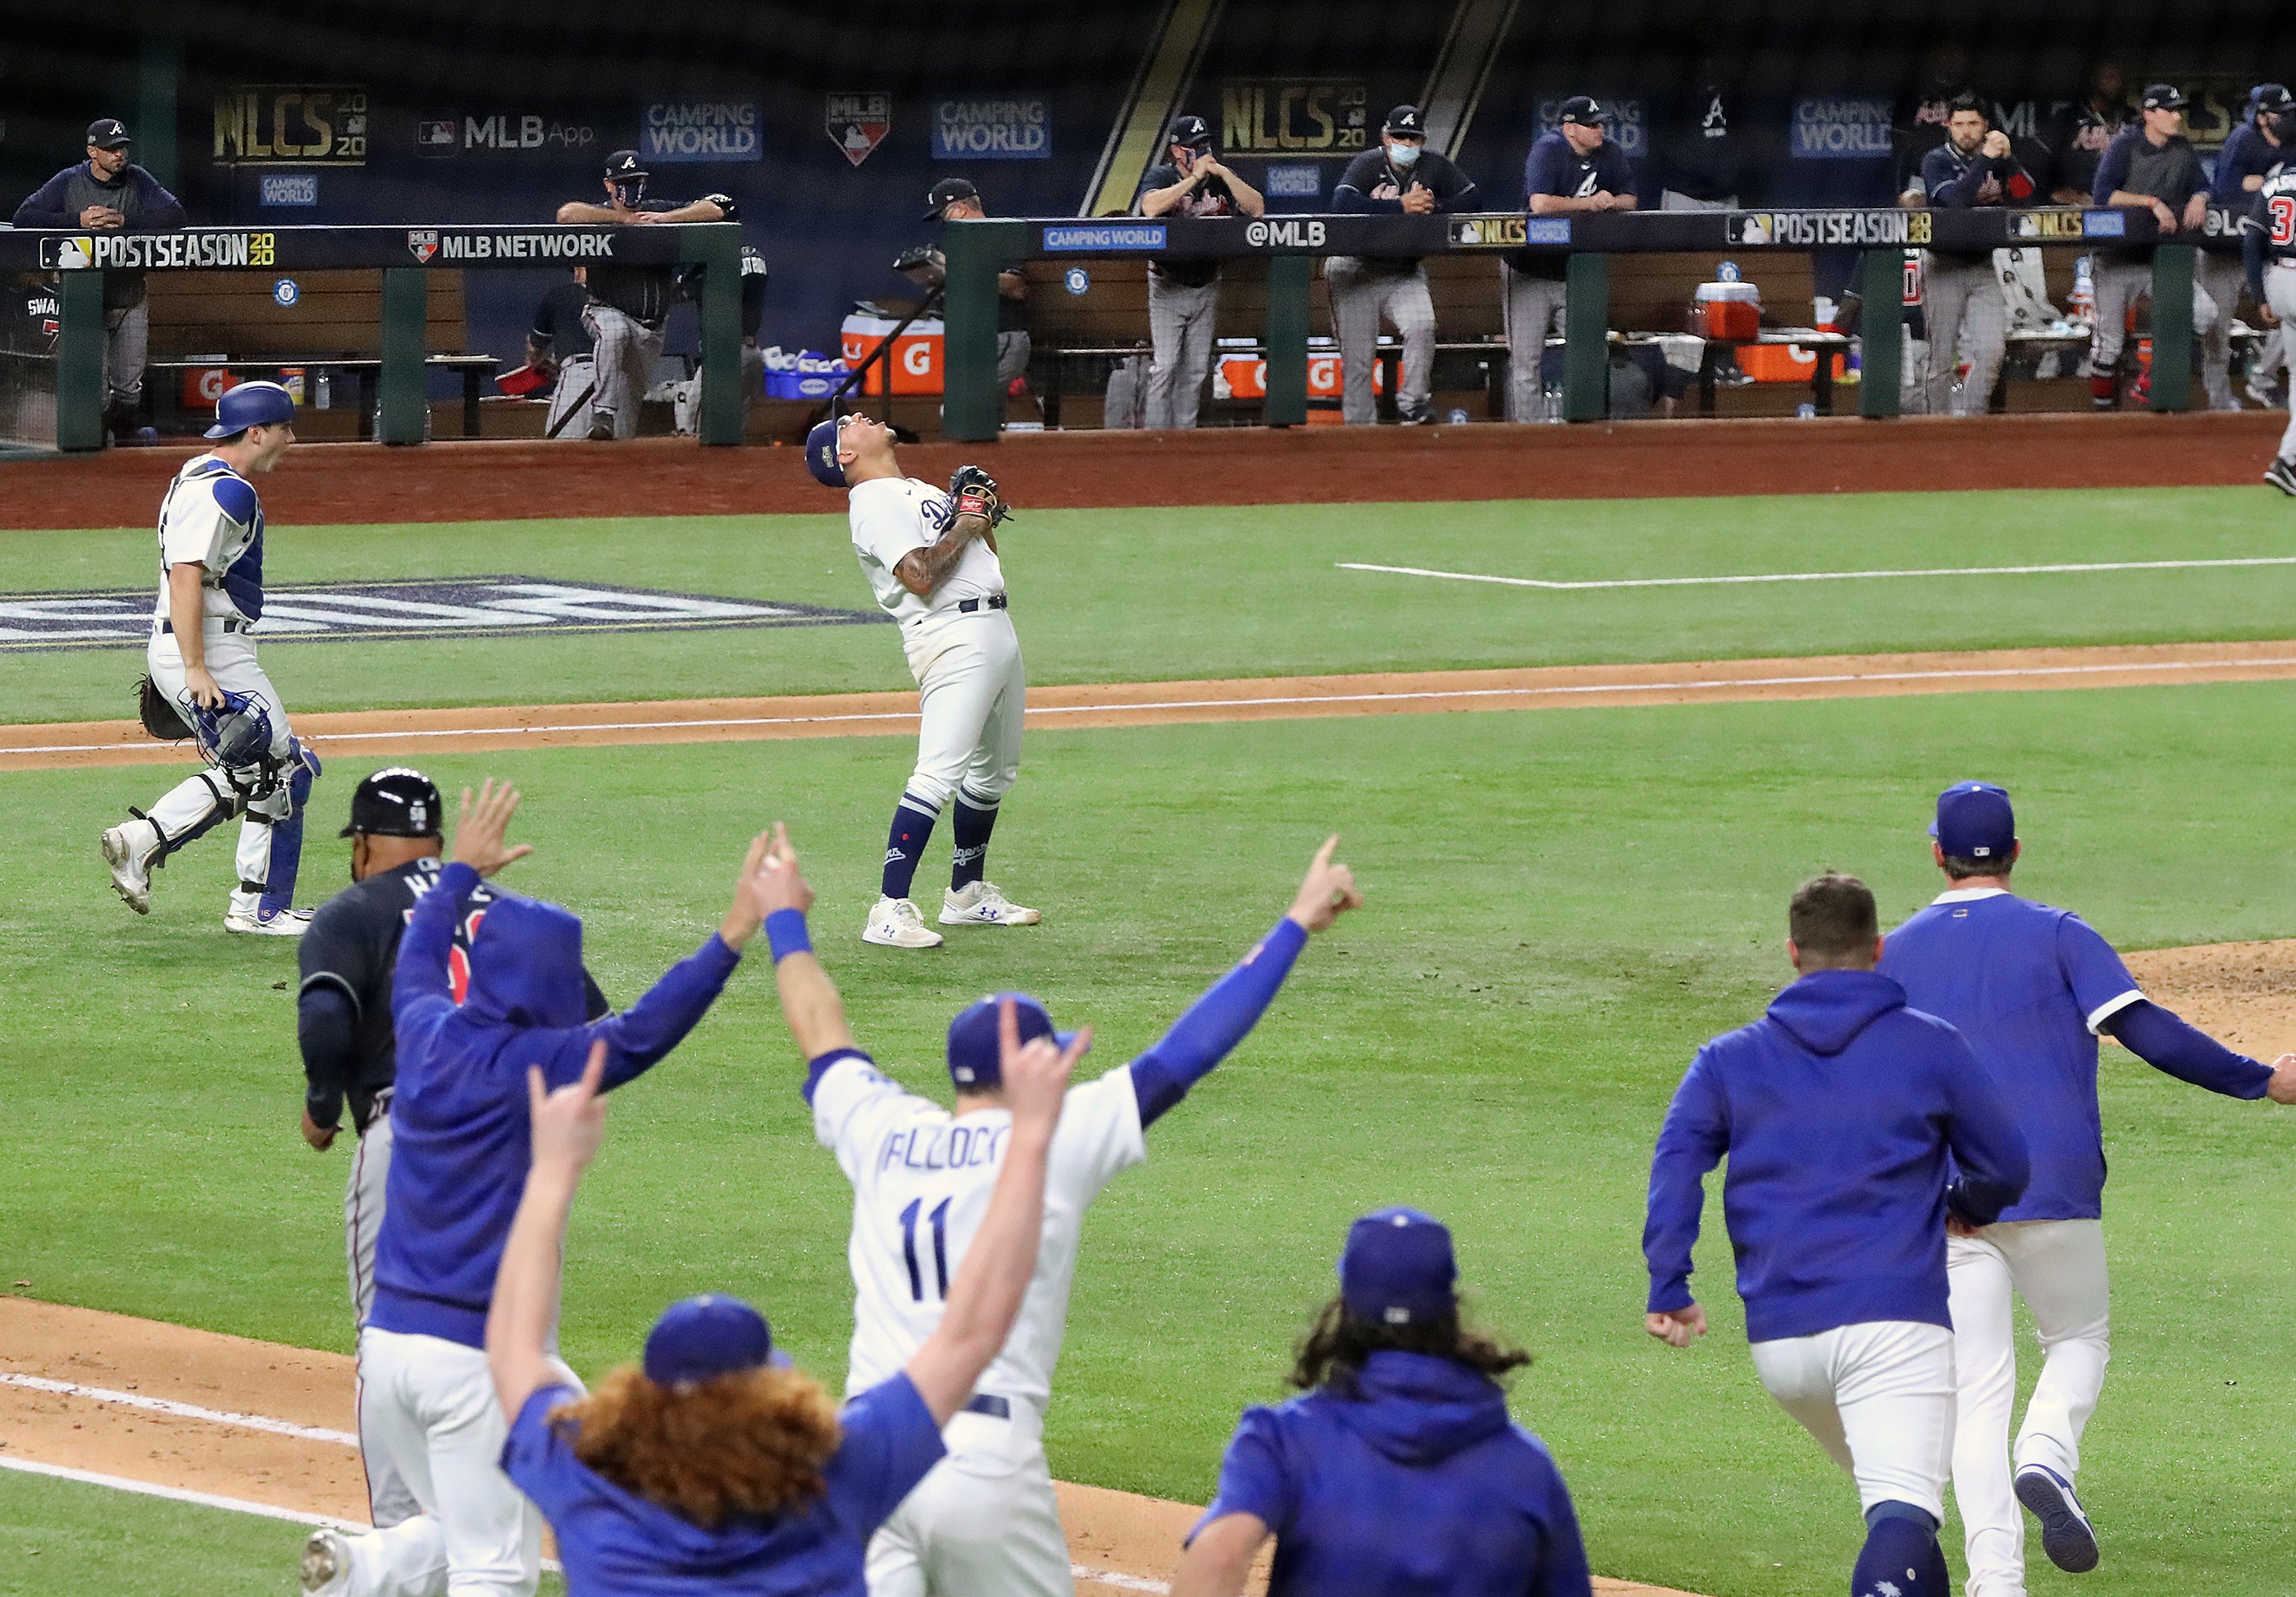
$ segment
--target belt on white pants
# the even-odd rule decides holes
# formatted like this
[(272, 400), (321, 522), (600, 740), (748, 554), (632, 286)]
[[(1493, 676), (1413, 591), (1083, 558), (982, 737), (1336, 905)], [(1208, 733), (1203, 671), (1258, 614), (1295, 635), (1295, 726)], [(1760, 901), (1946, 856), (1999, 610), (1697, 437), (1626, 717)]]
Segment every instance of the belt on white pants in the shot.
[[(219, 630), (227, 633), (248, 633), (255, 622), (243, 617), (210, 617), (204, 618), (202, 630)], [(172, 635), (175, 630), (171, 621), (162, 620), (155, 623), (155, 635)]]

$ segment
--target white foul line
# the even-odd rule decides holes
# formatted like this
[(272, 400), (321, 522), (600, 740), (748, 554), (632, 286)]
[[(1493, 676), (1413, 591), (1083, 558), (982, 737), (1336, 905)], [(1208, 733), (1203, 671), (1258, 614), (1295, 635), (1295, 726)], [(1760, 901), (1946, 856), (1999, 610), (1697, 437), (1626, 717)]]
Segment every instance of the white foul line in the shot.
[(140, 1409), (173, 1417), (196, 1420), (304, 1439), (357, 1447), (359, 1440), (355, 1434), (323, 1428), (308, 1427), (263, 1416), (215, 1410), (185, 1403), (14, 1372), (0, 1371), (0, 1384)]
[[(263, 1416), (208, 1409), (199, 1405), (1, 1371), (0, 1384), (128, 1406), (147, 1411), (315, 1441), (358, 1446), (355, 1434), (299, 1425)], [(0, 1467), (214, 1508), (310, 1526), (329, 1526), (349, 1531), (366, 1531), (365, 1524), (196, 1491), (38, 1462), (0, 1453)], [(1172, 1589), (1167, 1582), (1072, 1563), (1072, 1578), (1160, 1597)], [(555, 1560), (545, 1560), (545, 1568), (556, 1569)]]
[(2168, 560), (1979, 567), (1771, 573), (1569, 581), (1543, 580), (1358, 563), (1334, 563), (1341, 569), (1565, 591), (1908, 578), (2104, 572), (2109, 572), (2230, 568), (2296, 565), (2296, 556), (2214, 559)]

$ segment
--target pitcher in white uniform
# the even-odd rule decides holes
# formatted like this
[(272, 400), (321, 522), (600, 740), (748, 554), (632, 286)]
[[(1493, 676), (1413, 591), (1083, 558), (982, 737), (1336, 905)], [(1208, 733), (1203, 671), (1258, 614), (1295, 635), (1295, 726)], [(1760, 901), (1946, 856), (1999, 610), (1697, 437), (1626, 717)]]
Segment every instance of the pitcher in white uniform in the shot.
[[(1005, 1346), (943, 1433), (948, 1453), (872, 1539), (866, 1571), (872, 1597), (1070, 1597), (1073, 1576), (1043, 1445), (1044, 1417), (1063, 1335), (1084, 1210), (1113, 1177), (1145, 1158), (1144, 1132), (1242, 1040), (1275, 996), (1308, 938), (1362, 901), (1348, 867), (1332, 862), (1335, 836), (1317, 854), (1289, 912), (1156, 1043), (1128, 1065), (1070, 1091), (1052, 1148), (1037, 1270)], [(887, 1079), (854, 1041), (837, 990), (812, 952), (804, 914), (813, 897), (779, 826), (758, 886), (784, 1015), (808, 1069), (804, 1086), (820, 1142), (833, 1152), (856, 1190), (849, 1260), (857, 1292), (847, 1393), (863, 1393), (898, 1371), (940, 1322), (949, 1288), (988, 1208), (1012, 1124), (998, 1077), (998, 1003), (1013, 998), (1021, 1042), (1056, 1033), (1044, 1006), (1022, 994), (986, 996), (956, 1016), (948, 1031), (948, 1064), (956, 1093), (954, 1114)]]
[(269, 472), (293, 441), (293, 399), (279, 383), (250, 381), (226, 392), (206, 436), (216, 447), (185, 464), (169, 485), (159, 520), (160, 586), (146, 664), (157, 696), (176, 712), (210, 766), (178, 784), (146, 811), (102, 834), (101, 845), (117, 892), (138, 915), (149, 912), (151, 874), (171, 854), (235, 814), (243, 816), (237, 852), (238, 885), (227, 905), (224, 926), (235, 933), (300, 936), (312, 912), (293, 908), (305, 807), (321, 765), (291, 732), (281, 700), (261, 667), (250, 635), (263, 609), (263, 515), (250, 477)]
[(977, 466), (960, 467), (947, 490), (900, 474), (890, 427), (857, 413), (822, 423), (808, 436), (808, 469), (826, 486), (849, 488), (852, 541), (881, 607), (900, 624), (906, 661), (921, 692), (920, 754), (893, 816), (878, 901), (864, 926), (864, 941), (898, 948), (929, 949), (943, 943), (908, 897), (914, 875), (942, 809), (954, 802), (955, 852), (951, 882), (938, 918), (942, 925), (1019, 926), (1037, 923), (1038, 910), (1013, 904), (985, 877), (986, 855), (1002, 799), (1018, 776), (1025, 703), (1025, 669), (1009, 608), (994, 528), (1007, 514), (992, 479)]

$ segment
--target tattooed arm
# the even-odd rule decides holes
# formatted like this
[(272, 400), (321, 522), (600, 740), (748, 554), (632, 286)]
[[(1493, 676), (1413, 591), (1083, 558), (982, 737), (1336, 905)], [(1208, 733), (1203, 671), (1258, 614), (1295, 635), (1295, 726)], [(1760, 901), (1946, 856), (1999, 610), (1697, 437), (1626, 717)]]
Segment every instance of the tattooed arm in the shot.
[(908, 553), (893, 567), (893, 575), (912, 593), (925, 598), (955, 572), (969, 542), (978, 537), (995, 548), (989, 517), (981, 514), (962, 513), (955, 515), (937, 542)]

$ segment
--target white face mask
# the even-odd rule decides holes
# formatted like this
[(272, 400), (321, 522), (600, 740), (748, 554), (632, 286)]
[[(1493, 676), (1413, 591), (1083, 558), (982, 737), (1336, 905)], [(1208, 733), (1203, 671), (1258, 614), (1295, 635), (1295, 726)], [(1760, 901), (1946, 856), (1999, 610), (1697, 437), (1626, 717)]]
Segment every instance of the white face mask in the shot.
[(1389, 145), (1388, 157), (1391, 163), (1399, 169), (1406, 169), (1414, 165), (1421, 153), (1421, 145), (1411, 143), (1395, 143)]

